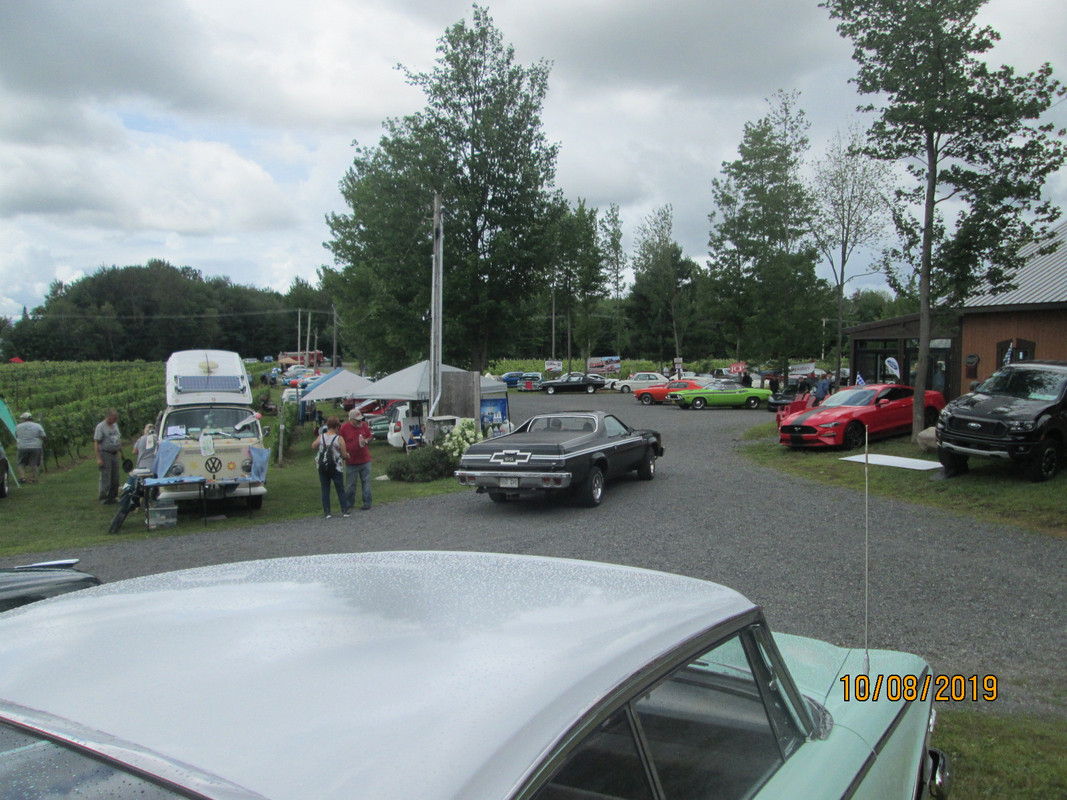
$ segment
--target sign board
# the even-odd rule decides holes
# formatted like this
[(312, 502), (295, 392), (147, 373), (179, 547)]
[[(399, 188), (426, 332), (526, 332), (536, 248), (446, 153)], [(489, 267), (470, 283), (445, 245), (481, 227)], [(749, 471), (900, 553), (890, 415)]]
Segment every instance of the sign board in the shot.
[(731, 374), (741, 374), (745, 372), (747, 367), (747, 363), (742, 361), (743, 362), (735, 362), (730, 365), (730, 370)]
[(587, 361), (587, 365), (586, 372), (594, 374), (617, 374), (621, 372), (621, 358), (618, 356), (607, 356), (603, 357), (590, 357)]

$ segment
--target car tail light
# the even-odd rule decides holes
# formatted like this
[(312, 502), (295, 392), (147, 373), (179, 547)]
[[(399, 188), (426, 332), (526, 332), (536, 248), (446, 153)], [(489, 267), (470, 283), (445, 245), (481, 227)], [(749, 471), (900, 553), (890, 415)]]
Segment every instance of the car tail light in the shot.
[(398, 421), (393, 424), (393, 431), (396, 432), (400, 432), (401, 428), (401, 423)]

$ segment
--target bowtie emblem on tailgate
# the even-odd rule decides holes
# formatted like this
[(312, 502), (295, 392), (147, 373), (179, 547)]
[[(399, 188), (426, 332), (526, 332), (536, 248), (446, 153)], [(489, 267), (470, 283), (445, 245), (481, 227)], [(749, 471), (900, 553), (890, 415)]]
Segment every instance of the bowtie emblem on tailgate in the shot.
[(490, 461), (493, 463), (520, 464), (526, 464), (531, 459), (531, 453), (517, 450), (506, 450), (492, 454)]

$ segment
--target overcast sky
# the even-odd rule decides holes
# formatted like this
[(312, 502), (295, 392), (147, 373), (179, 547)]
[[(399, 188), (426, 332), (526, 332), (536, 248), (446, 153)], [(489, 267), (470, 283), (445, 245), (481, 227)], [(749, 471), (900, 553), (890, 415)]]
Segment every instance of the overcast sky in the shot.
[[(404, 82), (398, 63), (418, 72), (432, 69), (437, 41), (448, 26), (471, 15), (471, 3), (451, 0), (11, 0), (0, 5), (0, 315), (14, 316), (41, 303), (52, 280), (73, 281), (105, 265), (142, 265), (154, 257), (244, 284), (286, 290), (298, 274), (314, 284), (318, 267), (331, 263), (325, 214), (347, 210), (336, 187), (352, 159), (351, 141), (373, 146), (382, 135), (381, 121), (420, 110), (425, 98)], [(635, 227), (656, 207), (673, 205), (676, 238), (690, 257), (705, 261), (712, 183), (724, 160), (734, 160), (744, 124), (767, 114), (766, 99), (779, 89), (801, 92), (799, 104), (811, 121), (812, 156), (818, 156), (833, 133), (858, 117), (850, 46), (815, 0), (505, 0), (484, 4), (523, 65), (544, 59), (553, 65), (543, 119), (547, 137), (561, 145), (556, 184), (573, 203), (582, 198), (594, 208), (620, 204), (629, 249)], [(1061, 80), (1067, 79), (1067, 4), (1062, 0), (992, 0), (982, 14), (1004, 37), (989, 60), (1029, 71), (1049, 60)], [(1067, 176), (1062, 171), (1048, 184), (1048, 194), (1067, 206)], [(1067, 125), (1067, 104), (1059, 104), (1052, 119)]]

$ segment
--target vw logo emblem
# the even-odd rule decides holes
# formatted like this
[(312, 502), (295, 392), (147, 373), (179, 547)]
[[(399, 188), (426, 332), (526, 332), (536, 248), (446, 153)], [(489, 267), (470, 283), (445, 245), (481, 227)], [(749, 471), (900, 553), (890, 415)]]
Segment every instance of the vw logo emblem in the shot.
[(205, 463), (205, 468), (209, 473), (216, 474), (222, 470), (222, 461), (217, 457), (210, 457)]

